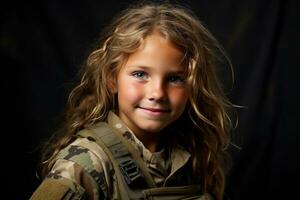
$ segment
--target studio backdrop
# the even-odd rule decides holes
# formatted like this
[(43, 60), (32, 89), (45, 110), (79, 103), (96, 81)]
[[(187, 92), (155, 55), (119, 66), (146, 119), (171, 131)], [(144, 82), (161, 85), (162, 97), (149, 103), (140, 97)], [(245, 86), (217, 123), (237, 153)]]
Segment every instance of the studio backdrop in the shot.
[[(228, 96), (233, 103), (243, 107), (237, 109), (239, 120), (237, 128), (233, 132), (233, 144), (230, 148), (232, 159), (232, 167), (228, 175), (225, 199), (235, 200), (254, 199), (280, 199), (287, 199), (298, 191), (300, 162), (299, 112), (300, 92), (299, 86), (300, 62), (299, 55), (300, 27), (299, 0), (246, 0), (242, 1), (234, 0), (227, 1), (215, 0), (176, 1), (193, 9), (207, 28), (211, 31), (224, 47), (232, 62), (235, 74), (233, 85), (227, 77), (229, 72), (224, 70), (223, 78), (226, 83)], [(2, 156), (1, 161), (4, 168), (1, 173), (3, 189), (11, 199), (28, 199), (40, 182), (36, 175), (40, 144), (50, 137), (59, 120), (67, 99), (67, 94), (75, 81), (76, 74), (103, 28), (114, 15), (133, 1), (101, 1), (97, 0), (75, 1), (66, 1), (42, 0), (44, 1), (15, 3), (11, 2), (1, 9), (1, 53), (2, 63), (1, 68), (2, 132), (1, 136)]]

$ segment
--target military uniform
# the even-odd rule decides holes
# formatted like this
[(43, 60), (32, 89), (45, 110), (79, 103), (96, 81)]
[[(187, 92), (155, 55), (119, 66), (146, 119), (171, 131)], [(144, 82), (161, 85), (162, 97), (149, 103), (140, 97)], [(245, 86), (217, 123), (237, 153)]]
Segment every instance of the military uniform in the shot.
[[(61, 150), (55, 163), (52, 169), (31, 197), (31, 199), (86, 199), (95, 200), (107, 198), (111, 199), (119, 199), (117, 189), (116, 179), (113, 167), (110, 160), (107, 155), (99, 145), (95, 141), (85, 138), (78, 138), (65, 148)], [(152, 153), (148, 150), (113, 112), (110, 112), (107, 119), (107, 124), (129, 141), (132, 146), (140, 152), (141, 156), (147, 167), (157, 187), (177, 185), (178, 186), (192, 184), (190, 162), (190, 154), (179, 145), (172, 146), (172, 148), (165, 148), (158, 152)], [(204, 199), (209, 199), (207, 195)]]

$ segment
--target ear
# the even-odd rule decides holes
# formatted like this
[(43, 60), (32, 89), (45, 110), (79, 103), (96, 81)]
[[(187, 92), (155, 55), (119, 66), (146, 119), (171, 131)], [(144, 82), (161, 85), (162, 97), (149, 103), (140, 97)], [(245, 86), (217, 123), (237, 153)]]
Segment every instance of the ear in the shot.
[(116, 94), (118, 92), (117, 83), (116, 79), (112, 77), (108, 77), (107, 82), (107, 84), (108, 88), (111, 93)]

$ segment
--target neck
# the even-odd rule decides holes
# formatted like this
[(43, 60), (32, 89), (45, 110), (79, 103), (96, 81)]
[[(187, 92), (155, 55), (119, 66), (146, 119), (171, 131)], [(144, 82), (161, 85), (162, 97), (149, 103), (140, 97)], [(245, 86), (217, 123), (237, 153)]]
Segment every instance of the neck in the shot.
[[(136, 135), (137, 137), (150, 152), (153, 153), (159, 150), (159, 145), (160, 135), (158, 134), (153, 135), (153, 133), (147, 133), (147, 135), (146, 136)], [(148, 136), (151, 135), (151, 137)]]

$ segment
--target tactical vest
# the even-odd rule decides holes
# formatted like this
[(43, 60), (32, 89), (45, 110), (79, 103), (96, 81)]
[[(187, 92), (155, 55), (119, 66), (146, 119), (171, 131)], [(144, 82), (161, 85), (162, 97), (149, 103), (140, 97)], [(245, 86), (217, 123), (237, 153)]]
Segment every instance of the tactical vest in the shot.
[(83, 130), (78, 133), (80, 136), (85, 137), (96, 142), (102, 148), (109, 158), (115, 171), (118, 197), (122, 200), (148, 199), (155, 200), (208, 200), (213, 198), (208, 194), (203, 194), (200, 189), (200, 185), (194, 185), (170, 187), (156, 187), (155, 183), (152, 177), (149, 173), (145, 164), (140, 155), (137, 151), (125, 138), (112, 128), (105, 122), (101, 122), (90, 128)]

